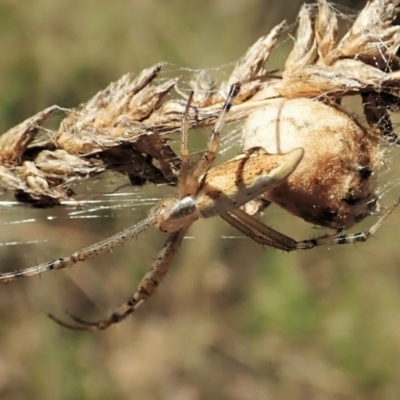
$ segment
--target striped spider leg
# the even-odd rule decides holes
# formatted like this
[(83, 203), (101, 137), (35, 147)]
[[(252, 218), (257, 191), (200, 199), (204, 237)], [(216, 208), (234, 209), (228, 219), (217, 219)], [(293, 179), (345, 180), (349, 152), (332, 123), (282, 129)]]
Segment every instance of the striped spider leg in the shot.
[(286, 179), (296, 168), (303, 156), (303, 148), (297, 148), (285, 154), (271, 155), (261, 148), (257, 147), (251, 148), (244, 154), (234, 158), (219, 166), (210, 169), (214, 160), (224, 119), (240, 89), (240, 84), (233, 84), (231, 90), (207, 142), (207, 150), (193, 169), (189, 172), (189, 153), (187, 145), (188, 115), (191, 99), (189, 98), (182, 121), (181, 139), (182, 143), (181, 147), (182, 157), (181, 173), (178, 180), (178, 196), (164, 199), (151, 209), (147, 218), (135, 225), (113, 236), (91, 246), (82, 249), (69, 256), (23, 270), (0, 274), (0, 283), (9, 282), (24, 277), (32, 276), (49, 271), (68, 267), (78, 262), (88, 260), (108, 251), (130, 239), (136, 237), (142, 232), (152, 226), (170, 234), (156, 260), (139, 284), (137, 291), (121, 306), (106, 319), (94, 322), (88, 322), (74, 316), (69, 315), (78, 325), (71, 325), (52, 315), (48, 315), (56, 322), (67, 328), (84, 331), (94, 331), (103, 330), (123, 320), (140, 306), (148, 298), (152, 295), (166, 274), (178, 250), (186, 232), (193, 222), (200, 218), (209, 218), (232, 211)]
[(341, 234), (342, 230), (337, 230), (330, 234), (323, 235), (312, 239), (297, 241), (265, 225), (261, 222), (243, 211), (239, 208), (220, 215), (225, 221), (250, 238), (258, 243), (289, 252), (295, 250), (306, 250), (321, 246), (329, 246), (354, 243), (360, 242), (364, 242), (371, 238), (384, 222), (400, 204), (400, 198), (398, 198), (392, 204), (378, 219), (374, 224), (364, 231), (346, 234)]

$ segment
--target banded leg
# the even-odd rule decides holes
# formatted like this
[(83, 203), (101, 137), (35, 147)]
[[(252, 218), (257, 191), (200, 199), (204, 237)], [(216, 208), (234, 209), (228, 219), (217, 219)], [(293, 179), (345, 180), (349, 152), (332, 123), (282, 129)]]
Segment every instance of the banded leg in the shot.
[(7, 283), (18, 279), (36, 275), (53, 270), (57, 270), (69, 267), (79, 262), (94, 258), (99, 255), (110, 251), (115, 247), (122, 244), (128, 240), (134, 238), (147, 229), (155, 224), (155, 216), (151, 215), (139, 223), (138, 223), (106, 239), (77, 251), (70, 256), (62, 258), (25, 269), (4, 273), (0, 273), (0, 283)]
[(220, 113), (213, 129), (207, 142), (207, 150), (198, 163), (192, 174), (194, 179), (198, 182), (198, 178), (206, 172), (212, 164), (216, 156), (216, 152), (218, 147), (220, 134), (222, 130), (226, 116), (232, 106), (235, 97), (239, 94), (241, 86), (240, 82), (231, 85), (229, 93), (227, 98)]
[(400, 198), (395, 201), (379, 219), (371, 227), (364, 231), (352, 234), (340, 235), (340, 231), (325, 235), (315, 238), (301, 241), (297, 241), (263, 224), (263, 223), (239, 209), (236, 209), (228, 213), (221, 214), (221, 218), (228, 222), (228, 223), (247, 236), (258, 243), (289, 252), (295, 250), (306, 250), (321, 246), (328, 246), (360, 242), (364, 242), (374, 235), (384, 222), (400, 203)]
[(145, 300), (152, 296), (168, 271), (171, 264), (181, 244), (187, 229), (186, 227), (170, 234), (157, 258), (138, 286), (138, 288), (131, 298), (130, 298), (106, 319), (93, 322), (89, 322), (67, 313), (78, 325), (72, 325), (63, 321), (51, 314), (48, 315), (53, 321), (62, 326), (70, 329), (82, 331), (87, 331), (91, 332), (104, 330), (113, 325), (122, 321), (135, 311)]
[[(192, 90), (189, 95), (183, 117), (181, 123), (181, 164), (179, 178), (179, 184), (178, 186), (179, 190), (184, 189), (187, 184), (189, 172), (190, 162), (189, 156), (188, 141), (188, 115), (191, 103), (193, 98), (194, 93)], [(185, 193), (178, 193), (181, 195), (185, 195)]]

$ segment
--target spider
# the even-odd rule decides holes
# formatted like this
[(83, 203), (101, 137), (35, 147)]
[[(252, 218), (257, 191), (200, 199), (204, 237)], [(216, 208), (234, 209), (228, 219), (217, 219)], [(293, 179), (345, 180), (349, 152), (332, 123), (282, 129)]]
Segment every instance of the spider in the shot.
[(189, 97), (182, 120), (181, 133), (181, 167), (178, 179), (177, 196), (163, 199), (149, 211), (148, 218), (104, 240), (80, 250), (69, 256), (26, 269), (0, 274), (0, 283), (4, 283), (54, 270), (63, 269), (81, 261), (87, 260), (109, 251), (128, 240), (136, 237), (151, 226), (156, 227), (169, 235), (157, 258), (139, 284), (137, 290), (128, 300), (105, 319), (93, 322), (89, 322), (69, 314), (75, 324), (70, 324), (49, 313), (50, 318), (63, 327), (84, 331), (96, 331), (103, 330), (123, 320), (132, 313), (147, 299), (153, 294), (166, 274), (190, 226), (199, 218), (210, 218), (218, 215), (238, 230), (256, 242), (286, 251), (310, 249), (317, 246), (349, 243), (368, 240), (399, 203), (398, 199), (376, 223), (364, 232), (339, 236), (340, 230), (336, 230), (333, 234), (307, 240), (297, 241), (265, 225), (239, 208), (244, 204), (285, 181), (296, 169), (303, 158), (304, 150), (300, 147), (283, 154), (270, 154), (260, 147), (249, 148), (245, 153), (211, 169), (216, 154), (220, 133), (224, 124), (225, 117), (240, 89), (241, 83), (236, 83), (231, 86), (229, 94), (207, 142), (207, 150), (194, 167), (190, 169), (189, 151), (187, 146), (188, 128), (187, 116), (191, 103), (193, 92)]

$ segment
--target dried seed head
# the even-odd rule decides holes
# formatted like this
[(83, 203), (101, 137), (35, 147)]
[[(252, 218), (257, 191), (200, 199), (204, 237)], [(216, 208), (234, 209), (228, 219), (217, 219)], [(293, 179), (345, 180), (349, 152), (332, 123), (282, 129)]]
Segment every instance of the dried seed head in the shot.
[(251, 114), (245, 123), (243, 133), (243, 145), (245, 150), (254, 146), (261, 146), (271, 153), (284, 153), (298, 147), (303, 147), (305, 151), (303, 159), (292, 175), (283, 183), (265, 193), (263, 198), (278, 204), (285, 209), (311, 223), (336, 229), (347, 229), (378, 209), (376, 190), (376, 172), (383, 158), (383, 148), (380, 143), (379, 135), (364, 128), (345, 112), (339, 108), (308, 99), (296, 99), (279, 102)]

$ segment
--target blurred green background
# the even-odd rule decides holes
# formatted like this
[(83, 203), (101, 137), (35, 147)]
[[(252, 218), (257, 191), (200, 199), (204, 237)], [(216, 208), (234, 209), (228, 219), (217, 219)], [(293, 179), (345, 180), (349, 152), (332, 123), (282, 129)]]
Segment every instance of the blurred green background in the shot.
[[(396, 212), (368, 243), (286, 254), (260, 246), (240, 236), (220, 219), (197, 222), (192, 228), (169, 275), (155, 296), (132, 317), (119, 325), (99, 334), (72, 332), (55, 325), (45, 316), (48, 311), (62, 317), (64, 308), (86, 318), (101, 318), (126, 299), (156, 255), (165, 238), (161, 232), (152, 231), (109, 254), (63, 272), (52, 273), (0, 287), (0, 399), (169, 399), (180, 400), (219, 399), (400, 399), (400, 267), (399, 241), (400, 212)], [(138, 71), (160, 61), (169, 61), (169, 70), (223, 67), (222, 72), (229, 73), (231, 66), (255, 40), (284, 18), (293, 25), (302, 2), (252, 0), (152, 1), (0, 0), (0, 127), (2, 132), (52, 103), (67, 107), (77, 106), (128, 71)], [(135, 206), (105, 212), (102, 218), (72, 219), (68, 209), (39, 210), (14, 206), (1, 206), (0, 256), (2, 271), (26, 267), (55, 258), (102, 239), (143, 218), (152, 200), (170, 193), (165, 187), (132, 189), (131, 198)], [(263, 220), (299, 240), (319, 234), (313, 227), (273, 207)], [(338, 1), (335, 8), (353, 17), (365, 2)], [(274, 55), (273, 65), (282, 65), (292, 39), (287, 39)], [(384, 181), (396, 196), (397, 172), (393, 166), (385, 175)], [(373, 223), (375, 219), (370, 218), (360, 229)]]

